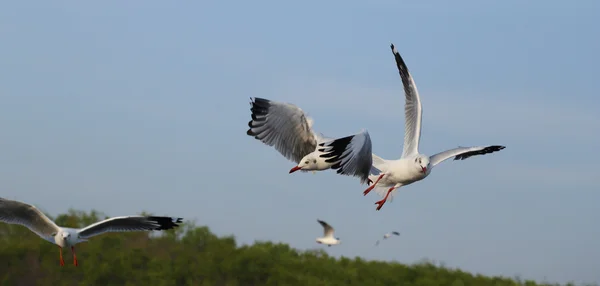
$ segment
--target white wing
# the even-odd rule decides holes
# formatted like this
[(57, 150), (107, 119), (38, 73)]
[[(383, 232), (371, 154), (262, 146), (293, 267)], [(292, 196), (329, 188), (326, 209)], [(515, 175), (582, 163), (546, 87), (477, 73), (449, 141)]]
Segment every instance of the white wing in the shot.
[(404, 61), (392, 43), (391, 48), (394, 55), (397, 66), (403, 85), (405, 93), (405, 127), (404, 142), (402, 158), (417, 154), (419, 145), (421, 130), (422, 108), (418, 91), (415, 83)]
[(360, 178), (361, 183), (367, 183), (373, 161), (371, 140), (369, 134), (366, 130), (363, 130), (359, 133), (319, 144), (319, 152), (327, 152), (319, 156), (323, 158), (327, 158), (324, 162), (331, 163), (337, 162), (330, 168), (337, 169), (338, 174), (353, 176)]
[(468, 158), (472, 156), (489, 154), (494, 152), (499, 151), (505, 148), (505, 146), (493, 145), (492, 146), (482, 147), (483, 146), (471, 147), (461, 147), (441, 152), (430, 157), (430, 163), (432, 167), (454, 156), (454, 160), (463, 160)]
[(182, 218), (178, 218), (159, 216), (123, 216), (121, 217), (116, 217), (107, 219), (93, 224), (79, 230), (78, 234), (80, 238), (85, 239), (107, 232), (123, 232), (140, 231), (163, 230), (172, 229), (179, 226), (178, 223), (181, 223)]
[(334, 237), (334, 230), (330, 225), (325, 222), (321, 220), (316, 220), (323, 226), (324, 230), (324, 237)]
[(0, 221), (12, 224), (17, 224), (25, 226), (42, 238), (51, 242), (54, 242), (53, 236), (58, 232), (60, 228), (44, 214), (34, 206), (26, 203), (0, 198)]
[(306, 155), (316, 150), (317, 141), (312, 130), (312, 120), (306, 117), (303, 111), (298, 107), (292, 104), (277, 102), (261, 98), (254, 98), (251, 102), (252, 120), (248, 122), (249, 128), (247, 135), (251, 136), (267, 145), (272, 146), (288, 159), (297, 163)]

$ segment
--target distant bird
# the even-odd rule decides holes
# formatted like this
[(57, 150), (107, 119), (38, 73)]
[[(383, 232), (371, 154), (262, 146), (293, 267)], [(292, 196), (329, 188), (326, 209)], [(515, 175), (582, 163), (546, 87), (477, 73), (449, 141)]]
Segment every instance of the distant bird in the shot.
[[(383, 159), (374, 154), (368, 153), (361, 153), (361, 157), (357, 158), (358, 161), (364, 160), (373, 162), (373, 167), (369, 176), (369, 187), (362, 193), (366, 195), (375, 188), (377, 193), (384, 198), (376, 202), (377, 206), (376, 210), (380, 210), (392, 192), (399, 188), (421, 180), (429, 175), (434, 166), (452, 157), (456, 160), (463, 160), (476, 155), (482, 155), (502, 150), (506, 146), (494, 145), (483, 147), (461, 147), (445, 151), (434, 155), (430, 157), (420, 153), (418, 149), (421, 133), (422, 106), (415, 83), (406, 66), (404, 61), (392, 43), (391, 47), (404, 88), (405, 96), (405, 128), (403, 152), (400, 159), (394, 160), (389, 160)], [(344, 168), (344, 162), (342, 162), (342, 168)], [(373, 158), (368, 158), (370, 154)]]
[(321, 220), (316, 220), (323, 226), (324, 230), (324, 237), (322, 237), (316, 238), (316, 242), (320, 244), (325, 244), (331, 247), (331, 245), (336, 245), (341, 243), (341, 239), (334, 237), (334, 230), (330, 225), (325, 222)]
[[(338, 174), (360, 177), (361, 183), (369, 182), (368, 176), (372, 165), (371, 152), (371, 140), (368, 132), (363, 129), (360, 133), (340, 138), (329, 138), (312, 130), (313, 120), (305, 115), (302, 109), (292, 104), (273, 101), (262, 98), (251, 98), (251, 120), (248, 125), (247, 135), (251, 136), (269, 146), (273, 146), (276, 150), (289, 160), (295, 161), (298, 165), (292, 168), (289, 173), (295, 172), (299, 170), (306, 171), (320, 171), (330, 169), (337, 169)], [(363, 160), (357, 160), (360, 156)], [(345, 165), (341, 169), (341, 164)]]
[(60, 265), (64, 266), (62, 251), (63, 247), (71, 247), (74, 265), (78, 266), (74, 245), (85, 242), (90, 238), (97, 235), (108, 232), (117, 232), (140, 231), (163, 230), (172, 229), (180, 225), (176, 224), (181, 222), (183, 218), (177, 218), (157, 216), (123, 216), (110, 218), (93, 224), (81, 229), (77, 229), (62, 227), (58, 226), (34, 206), (26, 203), (0, 198), (0, 221), (11, 224), (16, 224), (25, 226), (42, 238), (59, 246), (60, 252)]
[[(392, 231), (394, 232), (384, 234), (383, 238), (384, 240), (388, 238), (392, 235), (394, 235), (399, 236), (400, 234), (400, 233), (396, 231)], [(379, 245), (380, 241), (381, 240), (377, 240), (375, 246)]]

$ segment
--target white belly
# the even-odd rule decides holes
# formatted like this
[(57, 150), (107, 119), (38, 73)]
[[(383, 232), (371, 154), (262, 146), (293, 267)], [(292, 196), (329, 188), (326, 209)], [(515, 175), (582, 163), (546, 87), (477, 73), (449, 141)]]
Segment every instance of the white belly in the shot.
[(330, 245), (333, 245), (338, 244), (338, 240), (334, 238), (330, 238), (327, 237), (323, 238), (318, 238), (315, 240), (319, 243)]
[[(401, 164), (388, 164), (381, 170), (384, 175), (377, 184), (377, 186), (382, 187), (391, 187), (397, 184), (403, 185), (404, 186), (415, 182), (424, 179), (428, 174), (423, 173), (415, 169), (414, 170)], [(374, 182), (378, 179), (381, 174), (372, 174), (368, 177)]]

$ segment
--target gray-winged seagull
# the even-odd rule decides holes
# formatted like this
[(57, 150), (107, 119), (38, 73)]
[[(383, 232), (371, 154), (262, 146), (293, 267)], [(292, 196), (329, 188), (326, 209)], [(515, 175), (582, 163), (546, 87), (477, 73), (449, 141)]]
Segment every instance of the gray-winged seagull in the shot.
[(11, 224), (17, 224), (25, 226), (42, 238), (59, 246), (60, 250), (60, 265), (64, 266), (64, 262), (62, 253), (62, 249), (66, 247), (71, 247), (74, 266), (78, 265), (74, 246), (79, 243), (87, 241), (91, 237), (104, 233), (109, 232), (149, 231), (156, 230), (166, 230), (178, 227), (183, 218), (177, 218), (161, 216), (124, 216), (111, 218), (95, 223), (84, 228), (78, 229), (63, 227), (58, 226), (38, 209), (32, 205), (17, 201), (0, 198), (0, 221)]
[[(247, 135), (251, 136), (269, 146), (273, 147), (286, 158), (297, 163), (288, 173), (292, 173), (299, 170), (306, 171), (320, 171), (330, 169), (337, 169), (338, 174), (360, 177), (361, 183), (369, 182), (369, 173), (372, 166), (371, 151), (371, 140), (368, 132), (364, 129), (356, 134), (340, 138), (328, 138), (312, 129), (313, 121), (310, 117), (306, 116), (302, 109), (293, 104), (274, 101), (262, 98), (251, 98), (251, 120), (248, 125)], [(344, 168), (339, 167), (343, 164)]]
[(324, 236), (322, 237), (316, 238), (316, 242), (320, 244), (325, 244), (331, 247), (331, 245), (336, 245), (341, 243), (340, 239), (335, 237), (334, 234), (334, 229), (329, 224), (324, 221), (318, 219), (317, 221), (323, 226), (324, 230)]
[[(434, 166), (452, 157), (456, 160), (463, 160), (473, 156), (487, 154), (502, 150), (505, 146), (496, 145), (471, 147), (460, 147), (442, 152), (430, 157), (418, 151), (421, 133), (422, 106), (416, 85), (404, 61), (392, 43), (391, 48), (394, 55), (397, 67), (403, 84), (405, 96), (405, 127), (403, 151), (400, 159), (392, 160), (387, 160), (371, 153), (361, 153), (361, 157), (356, 158), (357, 161), (372, 161), (373, 166), (368, 177), (369, 187), (362, 193), (366, 195), (375, 188), (376, 192), (384, 198), (376, 202), (377, 206), (376, 210), (380, 210), (390, 194), (399, 188), (424, 179), (429, 175)], [(341, 168), (345, 167), (342, 161)]]

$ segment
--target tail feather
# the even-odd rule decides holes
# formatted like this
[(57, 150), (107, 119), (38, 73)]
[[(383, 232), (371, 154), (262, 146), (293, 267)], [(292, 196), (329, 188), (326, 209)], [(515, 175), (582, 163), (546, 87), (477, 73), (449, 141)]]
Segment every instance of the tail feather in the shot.
[(384, 159), (380, 157), (375, 154), (372, 154), (373, 166), (374, 164), (377, 168), (378, 165), (381, 165), (385, 163), (385, 159)]
[[(375, 192), (383, 199), (386, 195), (390, 187), (377, 186), (372, 190)], [(394, 197), (399, 189), (400, 188), (396, 188), (390, 193), (387, 199), (390, 202), (392, 202)]]

